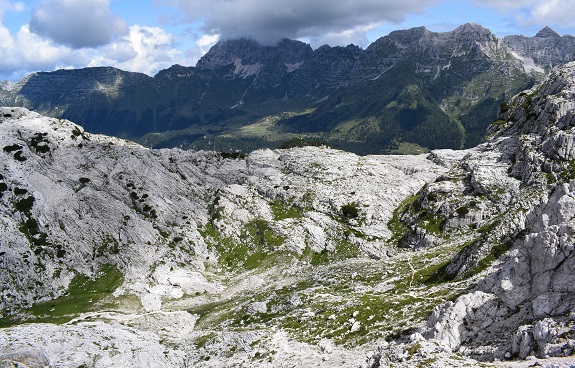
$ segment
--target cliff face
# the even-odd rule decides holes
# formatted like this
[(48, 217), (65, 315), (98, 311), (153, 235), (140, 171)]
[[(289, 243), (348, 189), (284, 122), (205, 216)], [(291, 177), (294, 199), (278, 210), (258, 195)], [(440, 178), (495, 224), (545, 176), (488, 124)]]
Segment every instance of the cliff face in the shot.
[(313, 54), (313, 50), (309, 45), (299, 41), (285, 39), (274, 46), (264, 46), (259, 44), (255, 41), (247, 39), (240, 39), (238, 40), (227, 40), (219, 42), (210, 49), (210, 51), (199, 60), (196, 67), (200, 69), (214, 69), (231, 64), (235, 65), (234, 73), (242, 77), (246, 77), (260, 72), (260, 68), (265, 65), (277, 63), (284, 66), (286, 71), (293, 71)]

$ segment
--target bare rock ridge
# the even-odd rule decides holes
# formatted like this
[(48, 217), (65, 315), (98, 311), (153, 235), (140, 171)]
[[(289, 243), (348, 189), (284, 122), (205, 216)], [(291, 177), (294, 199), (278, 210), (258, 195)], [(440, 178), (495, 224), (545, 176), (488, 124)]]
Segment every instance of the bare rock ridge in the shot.
[(548, 70), (574, 60), (575, 54), (574, 37), (570, 35), (561, 36), (554, 31), (550, 27), (545, 27), (533, 37), (529, 37), (518, 35), (507, 36), (503, 38), (503, 43), (512, 50), (522, 57), (530, 59), (538, 66)]
[(551, 29), (544, 29), (534, 37), (514, 36), (499, 39), (489, 30), (476, 24), (467, 23), (450, 32), (432, 32), (422, 27), (392, 32), (363, 49), (353, 45), (345, 47), (322, 46), (315, 50), (303, 42), (286, 39), (274, 46), (265, 46), (248, 39), (221, 40), (193, 67), (175, 65), (151, 77), (136, 73), (129, 73), (110, 68), (93, 68), (31, 74), (11, 88), (0, 88), (0, 100), (4, 105), (22, 106), (47, 115), (75, 121), (88, 131), (136, 140), (144, 145), (157, 148), (175, 147), (213, 150), (214, 143), (223, 149), (248, 151), (259, 148), (277, 148), (281, 142), (303, 135), (313, 140), (329, 141), (332, 146), (362, 154), (389, 152), (402, 142), (410, 142), (426, 148), (470, 148), (478, 144), (488, 124), (503, 101), (538, 82), (552, 69), (575, 59), (575, 40), (570, 36), (557, 37)]
[(0, 247), (0, 275), (1, 293), (0, 364), (23, 366), (151, 366), (184, 367), (329, 365), (334, 367), (415, 366), (473, 367), (484, 361), (572, 358), (575, 346), (574, 314), (575, 302), (575, 62), (554, 70), (543, 83), (520, 93), (503, 105), (481, 145), (464, 151), (440, 150), (420, 156), (364, 156), (318, 147), (255, 151), (246, 157), (205, 151), (153, 150), (121, 139), (91, 134), (67, 120), (49, 118), (21, 108), (0, 108), (0, 217), (2, 236)]
[[(567, 356), (573, 354), (574, 341), (573, 318), (574, 256), (575, 238), (575, 173), (574, 169), (575, 149), (575, 119), (573, 111), (575, 104), (575, 64), (571, 63), (553, 73), (543, 84), (521, 94), (512, 99), (501, 113), (499, 122), (490, 127), (488, 141), (509, 140), (505, 147), (513, 147), (512, 151), (502, 152), (504, 156), (511, 157), (508, 167), (509, 175), (520, 180), (519, 189), (523, 198), (531, 198), (515, 222), (514, 230), (499, 234), (509, 249), (498, 266), (469, 293), (435, 309), (428, 322), (427, 336), (436, 339), (449, 348), (487, 359), (516, 357), (523, 359), (529, 356)], [(510, 221), (505, 214), (502, 221)]]
[[(251, 73), (259, 73), (260, 71), (257, 66), (261, 67), (267, 64), (278, 63), (286, 68), (286, 71), (292, 71), (313, 55), (313, 50), (309, 45), (302, 42), (285, 39), (273, 46), (263, 46), (252, 40), (246, 39), (221, 41), (211, 48), (209, 52), (198, 61), (196, 66), (200, 69), (214, 69), (221, 66), (232, 64), (236, 65), (235, 73), (239, 73), (248, 66), (252, 66)], [(242, 76), (249, 76), (247, 70)]]

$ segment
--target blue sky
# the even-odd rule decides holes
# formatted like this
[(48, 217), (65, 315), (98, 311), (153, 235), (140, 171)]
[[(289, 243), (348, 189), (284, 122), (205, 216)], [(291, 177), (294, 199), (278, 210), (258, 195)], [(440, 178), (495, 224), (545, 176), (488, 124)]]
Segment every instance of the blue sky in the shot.
[(219, 38), (253, 37), (266, 45), (285, 37), (303, 40), (316, 48), (324, 44), (335, 46), (353, 43), (363, 47), (394, 30), (423, 26), (434, 32), (450, 31), (467, 22), (474, 22), (492, 30), (499, 37), (511, 34), (533, 35), (544, 26), (549, 26), (560, 34), (575, 35), (575, 1), (571, 0), (400, 0), (208, 0), (0, 0), (0, 80), (18, 80), (31, 72), (92, 66), (110, 66), (151, 75), (174, 64), (192, 66)]

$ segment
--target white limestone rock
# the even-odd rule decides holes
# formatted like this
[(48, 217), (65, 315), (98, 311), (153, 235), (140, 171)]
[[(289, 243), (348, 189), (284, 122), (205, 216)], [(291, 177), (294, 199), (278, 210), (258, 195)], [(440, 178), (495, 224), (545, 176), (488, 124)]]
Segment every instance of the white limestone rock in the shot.
[[(569, 335), (570, 325), (564, 318), (572, 312), (575, 305), (575, 265), (573, 255), (575, 240), (575, 182), (569, 176), (569, 162), (559, 162), (572, 159), (572, 130), (575, 123), (572, 112), (575, 98), (575, 63), (553, 72), (547, 82), (524, 95), (520, 95), (510, 104), (516, 108), (502, 115), (506, 119), (514, 120), (514, 124), (506, 125), (494, 134), (495, 139), (514, 139), (518, 142), (507, 146), (516, 147), (515, 162), (508, 171), (522, 182), (506, 177), (502, 170), (498, 175), (485, 172), (479, 157), (479, 178), (498, 177), (494, 187), (509, 187), (511, 191), (494, 199), (507, 206), (518, 198), (523, 207), (518, 218), (517, 213), (504, 212), (504, 221), (515, 225), (516, 230), (507, 233), (507, 238), (513, 245), (502, 264), (476, 286), (475, 290), (437, 308), (429, 319), (426, 337), (433, 338), (451, 349), (479, 352), (490, 344), (481, 331), (490, 333), (492, 341), (499, 341), (499, 347), (492, 347), (490, 353), (481, 353), (492, 358), (503, 358), (509, 351), (523, 359), (530, 356), (561, 356), (572, 353), (575, 342)], [(494, 190), (480, 184), (481, 180), (470, 183), (477, 192), (490, 196)], [(528, 108), (520, 107), (520, 103), (528, 103)], [(552, 185), (556, 178), (563, 181)]]

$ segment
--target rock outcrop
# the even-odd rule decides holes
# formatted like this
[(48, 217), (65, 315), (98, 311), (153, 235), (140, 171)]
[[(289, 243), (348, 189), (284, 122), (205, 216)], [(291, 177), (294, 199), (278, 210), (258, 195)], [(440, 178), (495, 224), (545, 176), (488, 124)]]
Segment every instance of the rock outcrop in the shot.
[[(559, 356), (572, 355), (575, 344), (573, 324), (574, 291), (575, 207), (575, 179), (573, 146), (575, 123), (574, 115), (575, 99), (575, 64), (571, 63), (555, 71), (543, 84), (513, 98), (500, 114), (500, 120), (490, 127), (488, 141), (507, 139), (514, 141), (513, 159), (508, 166), (509, 175), (519, 179), (521, 197), (531, 197), (514, 231), (507, 233), (509, 251), (489, 276), (479, 282), (472, 293), (461, 296), (457, 300), (438, 307), (428, 321), (427, 337), (439, 340), (444, 346), (486, 359), (537, 356)], [(509, 221), (505, 214), (501, 221)]]

